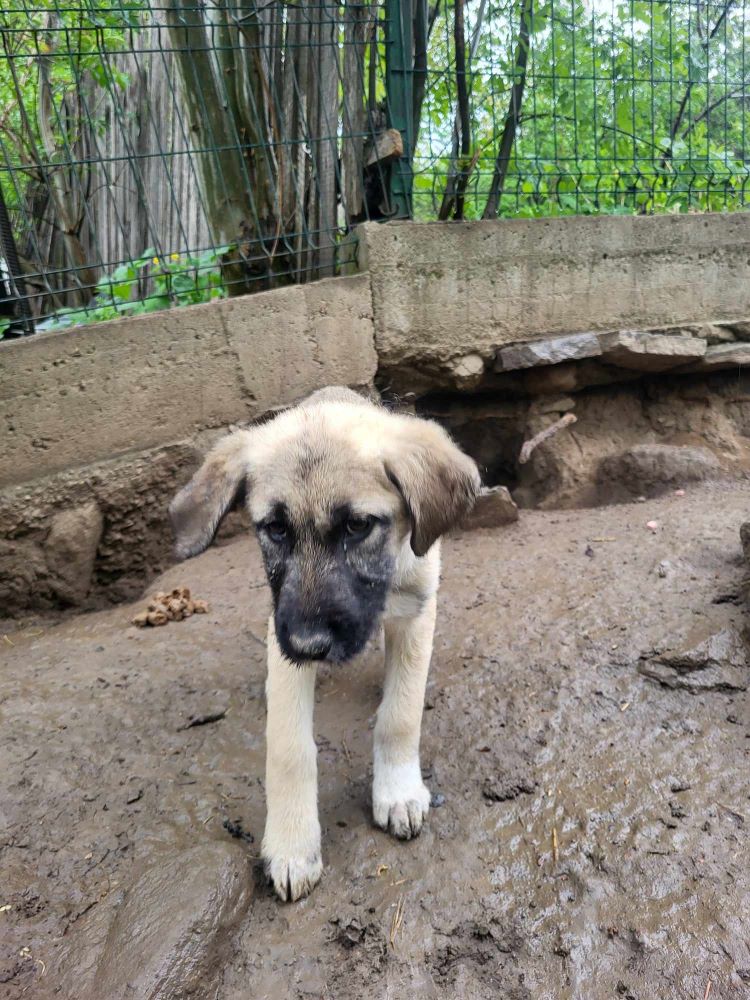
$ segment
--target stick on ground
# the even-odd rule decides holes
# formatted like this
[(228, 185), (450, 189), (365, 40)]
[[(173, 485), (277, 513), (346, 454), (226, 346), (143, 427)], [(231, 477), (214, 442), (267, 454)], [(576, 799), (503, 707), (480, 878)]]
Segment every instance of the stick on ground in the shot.
[(562, 429), (576, 422), (577, 418), (574, 414), (568, 413), (544, 430), (540, 432), (532, 438), (525, 442), (522, 447), (519, 458), (519, 463), (524, 464), (528, 461), (532, 453), (537, 446)]

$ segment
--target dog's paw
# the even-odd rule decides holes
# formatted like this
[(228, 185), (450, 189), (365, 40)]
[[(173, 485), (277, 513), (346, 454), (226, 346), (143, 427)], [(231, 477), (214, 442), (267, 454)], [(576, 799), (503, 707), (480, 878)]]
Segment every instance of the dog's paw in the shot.
[(408, 840), (419, 835), (429, 810), (431, 797), (429, 791), (420, 778), (406, 785), (395, 783), (378, 782), (373, 791), (373, 813), (375, 824), (400, 839)]
[(319, 852), (311, 855), (291, 857), (283, 856), (264, 857), (266, 874), (273, 885), (275, 891), (282, 901), (289, 902), (296, 901), (308, 895), (319, 881), (322, 874), (322, 860)]

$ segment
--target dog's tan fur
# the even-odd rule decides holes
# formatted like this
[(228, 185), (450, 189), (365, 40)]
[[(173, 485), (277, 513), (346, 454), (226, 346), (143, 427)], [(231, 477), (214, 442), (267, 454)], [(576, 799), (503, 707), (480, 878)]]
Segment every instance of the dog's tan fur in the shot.
[[(374, 737), (373, 813), (376, 824), (405, 839), (419, 833), (431, 801), (420, 772), (419, 743), (424, 692), (431, 653), (440, 565), (439, 537), (467, 513), (480, 486), (477, 468), (437, 424), (411, 417), (393, 414), (345, 389), (320, 390), (300, 405), (251, 430), (236, 432), (220, 442), (170, 507), (181, 557), (204, 550), (238, 493), (245, 488), (252, 521), (259, 524), (280, 501), (293, 519), (304, 519), (324, 529), (333, 504), (346, 504), (357, 514), (383, 516), (391, 525), (387, 543), (393, 571), (383, 618), (386, 642), (386, 676)], [(296, 666), (286, 659), (277, 643), (273, 616), (268, 630), (266, 824), (262, 851), (272, 881), (281, 899), (296, 899), (308, 893), (319, 880), (322, 869), (317, 801), (316, 749), (313, 737), (315, 663)]]

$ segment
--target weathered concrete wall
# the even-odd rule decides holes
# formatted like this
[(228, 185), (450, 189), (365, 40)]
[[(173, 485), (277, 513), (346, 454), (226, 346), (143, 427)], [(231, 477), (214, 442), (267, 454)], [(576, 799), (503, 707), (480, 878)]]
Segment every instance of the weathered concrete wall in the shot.
[(275, 406), (296, 400), (315, 389), (331, 383), (370, 385), (376, 368), (368, 279), (359, 275), (199, 306), (109, 322), (9, 343), (0, 347), (0, 411), (3, 429), (3, 460), (0, 469), (0, 488), (56, 472), (181, 440), (204, 429), (250, 420)]
[(750, 213), (638, 217), (597, 217), (442, 224), (368, 224), (362, 227), (360, 261), (370, 268), (377, 349), (382, 378), (401, 392), (424, 389), (446, 380), (472, 381), (493, 358), (500, 346), (557, 333), (677, 324), (706, 320), (731, 319), (750, 315)]
[(368, 276), (355, 276), (36, 337), (0, 345), (0, 412), (4, 431), (0, 468), (0, 606), (5, 612), (84, 602), (87, 595), (117, 599), (133, 595), (148, 577), (171, 562), (172, 539), (166, 509), (177, 485), (187, 479), (216, 435), (229, 425), (248, 423), (329, 383), (369, 388), (377, 371)]
[[(506, 347), (564, 333), (673, 325), (673, 329), (645, 335), (651, 356), (661, 344), (659, 364), (669, 368), (689, 355), (695, 372), (750, 363), (750, 213), (744, 215), (641, 218), (576, 218), (457, 224), (369, 224), (361, 227), (359, 262), (366, 273), (246, 297), (0, 344), (0, 414), (3, 438), (0, 466), (0, 606), (7, 611), (131, 596), (172, 558), (166, 507), (176, 487), (187, 478), (212, 440), (229, 425), (248, 423), (327, 384), (372, 387), (377, 371), (379, 386), (402, 394), (434, 390), (496, 390), (493, 434), (509, 441), (509, 456), (525, 432), (530, 398), (643, 376), (596, 339), (596, 357), (554, 365), (556, 344), (536, 344), (533, 367), (518, 372)], [(496, 400), (512, 400), (512, 420), (503, 422)], [(652, 356), (643, 371), (658, 371)], [(552, 398), (543, 413), (552, 414), (557, 403)]]

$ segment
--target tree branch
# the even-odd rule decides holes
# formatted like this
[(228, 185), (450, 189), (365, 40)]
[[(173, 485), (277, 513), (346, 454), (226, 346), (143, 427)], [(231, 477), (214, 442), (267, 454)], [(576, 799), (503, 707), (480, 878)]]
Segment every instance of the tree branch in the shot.
[[(459, 147), (464, 136), (469, 136), (469, 146), (463, 157), (464, 162), (461, 171), (463, 182), (461, 195), (464, 194), (470, 173), (479, 157), (475, 157), (471, 165), (467, 167), (467, 162), (470, 149), (470, 125), (465, 131), (462, 125), (461, 106), (459, 94), (459, 103), (454, 120), (452, 135), (451, 166), (446, 182), (446, 186), (438, 215), (439, 220), (448, 219), (453, 207), (459, 185)], [(473, 31), (469, 54), (469, 66), (473, 62), (477, 51), (487, 3), (486, 0), (481, 1)], [(467, 94), (466, 115), (468, 121), (468, 96)], [(463, 12), (461, 12), (462, 30), (463, 37)], [(458, 45), (456, 51), (457, 66), (458, 68)], [(459, 72), (457, 68), (457, 83)], [(460, 211), (463, 213), (463, 203)], [(454, 218), (460, 218), (457, 213)]]
[[(668, 161), (672, 158), (672, 153), (674, 141), (682, 124), (694, 84), (694, 80), (689, 80), (670, 129), (670, 142), (668, 150), (664, 153), (660, 161), (660, 169), (665, 169)], [(701, 47), (707, 53), (710, 42), (716, 35), (724, 22), (736, 0), (727, 0), (717, 21), (705, 39), (701, 41)], [(702, 30), (698, 26), (699, 36), (702, 37)]]
[(490, 190), (482, 218), (487, 219), (496, 218), (506, 178), (520, 118), (526, 79), (526, 73), (530, 43), (530, 28), (533, 9), (533, 0), (521, 0), (519, 31), (518, 40), (514, 60), (514, 77), (508, 110), (494, 169)]

